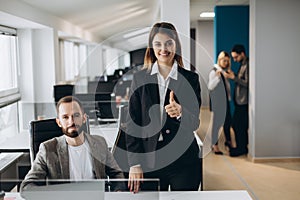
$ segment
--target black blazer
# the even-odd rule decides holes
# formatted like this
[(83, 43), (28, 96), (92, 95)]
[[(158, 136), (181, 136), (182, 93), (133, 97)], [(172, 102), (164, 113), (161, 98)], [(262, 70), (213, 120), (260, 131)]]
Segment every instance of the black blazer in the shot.
[[(138, 164), (142, 166), (143, 170), (161, 166), (167, 166), (172, 163), (185, 164), (191, 163), (198, 160), (199, 149), (193, 133), (199, 126), (200, 122), (199, 117), (201, 102), (200, 92), (201, 92), (198, 76), (196, 73), (178, 67), (178, 80), (171, 79), (168, 88), (165, 99), (165, 105), (169, 104), (169, 94), (172, 89), (175, 95), (175, 101), (182, 106), (182, 116), (180, 119), (168, 117), (164, 109), (162, 121), (161, 121), (159, 103), (160, 101), (158, 85), (157, 74), (151, 75), (151, 71), (142, 70), (134, 74), (134, 76), (131, 87), (129, 102), (129, 110), (127, 118), (126, 141), (128, 153), (129, 165), (132, 166)], [(157, 151), (157, 144), (160, 133), (164, 134), (164, 139), (169, 144)]]

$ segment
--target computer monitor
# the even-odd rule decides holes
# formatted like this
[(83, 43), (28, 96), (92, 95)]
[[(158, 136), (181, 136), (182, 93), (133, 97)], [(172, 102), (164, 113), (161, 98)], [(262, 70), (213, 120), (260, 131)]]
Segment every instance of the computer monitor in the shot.
[(105, 182), (104, 180), (94, 179), (96, 180), (85, 180), (73, 182), (70, 182), (70, 180), (47, 180), (48, 185), (29, 187), (25, 190), (21, 192), (21, 196), (27, 200), (76, 200), (91, 199), (104, 200)]
[(98, 118), (104, 122), (105, 120), (110, 121), (117, 121), (118, 117), (118, 113), (117, 102), (115, 101), (98, 101), (97, 104), (97, 108), (98, 112), (97, 114)]

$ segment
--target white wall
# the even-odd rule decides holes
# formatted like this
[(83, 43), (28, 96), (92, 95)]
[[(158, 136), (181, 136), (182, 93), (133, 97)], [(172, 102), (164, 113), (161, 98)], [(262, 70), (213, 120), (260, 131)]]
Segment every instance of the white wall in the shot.
[(35, 110), (33, 102), (34, 102), (34, 92), (35, 94), (34, 87), (33, 67), (32, 42), (32, 31), (28, 29), (19, 29), (17, 33), (19, 38), (18, 37), (19, 53), (19, 71), (20, 75), (19, 82), (20, 91), (22, 98), (20, 103), (19, 101), (19, 111), (20, 111), (19, 115), (20, 127), (21, 131), (29, 128), (29, 121), (34, 119), (35, 114)]
[(161, 9), (161, 21), (164, 21), (172, 23), (175, 26), (179, 36), (181, 42), (182, 50), (182, 56), (184, 64), (185, 69), (190, 69), (190, 62), (191, 64), (190, 57), (190, 23), (186, 23), (190, 21), (190, 2), (185, 0), (177, 1), (174, 3), (176, 1), (172, 0), (162, 0), (160, 1)]
[(39, 30), (33, 30), (33, 37), (32, 41), (33, 45), (33, 55), (35, 55), (33, 58), (33, 68), (34, 80), (35, 102), (53, 102), (54, 98), (53, 97), (53, 85), (55, 85), (55, 61), (57, 60), (55, 52), (58, 52), (57, 45), (55, 45), (55, 41), (58, 41), (57, 35), (53, 31), (53, 29), (43, 29)]
[(102, 45), (99, 45), (95, 46), (89, 46), (88, 49), (89, 55), (88, 53), (87, 61), (86, 61), (88, 66), (87, 71), (87, 76), (91, 77), (92, 79), (96, 76), (100, 76), (103, 75), (104, 69), (105, 71), (103, 64), (103, 55), (102, 53), (103, 47)]
[(272, 0), (272, 4), (269, 0), (254, 0), (250, 2), (250, 60), (250, 140), (251, 145), (250, 154), (255, 158), (292, 157), (300, 157), (300, 88), (300, 80), (299, 76), (300, 72), (299, 62), (300, 42), (300, 27), (299, 23), (300, 15), (300, 1), (296, 0)]
[(208, 75), (210, 71), (213, 67), (214, 61), (213, 63), (214, 47), (214, 28), (213, 21), (200, 21), (197, 23), (196, 30), (196, 70), (199, 74), (201, 77), (201, 91), (202, 103), (202, 107), (208, 107), (209, 105), (209, 99), (207, 85), (208, 79)]

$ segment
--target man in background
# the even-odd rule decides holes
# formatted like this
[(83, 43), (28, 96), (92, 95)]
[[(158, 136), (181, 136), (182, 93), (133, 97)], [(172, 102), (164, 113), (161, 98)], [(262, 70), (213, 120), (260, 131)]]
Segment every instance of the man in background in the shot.
[(243, 155), (248, 153), (248, 128), (249, 124), (248, 119), (248, 104), (249, 72), (249, 59), (246, 55), (244, 46), (240, 44), (235, 44), (231, 51), (231, 55), (234, 61), (240, 63), (240, 67), (236, 76), (233, 71), (229, 71), (223, 75), (227, 78), (232, 79), (235, 83), (235, 91), (234, 95), (235, 109), (232, 122), (232, 127), (235, 133), (236, 142), (237, 146), (236, 148), (230, 148), (230, 156), (238, 156)]

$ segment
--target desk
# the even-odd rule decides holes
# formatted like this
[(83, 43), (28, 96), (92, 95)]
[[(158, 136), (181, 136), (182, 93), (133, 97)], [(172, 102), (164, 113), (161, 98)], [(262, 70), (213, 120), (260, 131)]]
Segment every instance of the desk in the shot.
[[(18, 163), (21, 158), (23, 155), (23, 153), (1, 153), (0, 156), (0, 190), (9, 191), (15, 187), (15, 185), (17, 185), (19, 177), (18, 178), (17, 169)], [(11, 181), (6, 181), (6, 180), (10, 180)]]
[(0, 143), (0, 153), (3, 152), (29, 152), (30, 150), (30, 136), (29, 132), (22, 132), (9, 137)]
[[(111, 192), (105, 193), (105, 200), (153, 200), (157, 199), (162, 200), (197, 200), (201, 199), (210, 200), (252, 200), (252, 199), (246, 190), (229, 190), (227, 191), (199, 191), (177, 192), (159, 192), (159, 194), (158, 194), (151, 192), (142, 192), (135, 194), (134, 194), (127, 192)], [(4, 200), (23, 200), (25, 199), (21, 198), (19, 193), (6, 193)], [(154, 197), (158, 197), (159, 195), (159, 198), (152, 198)]]

